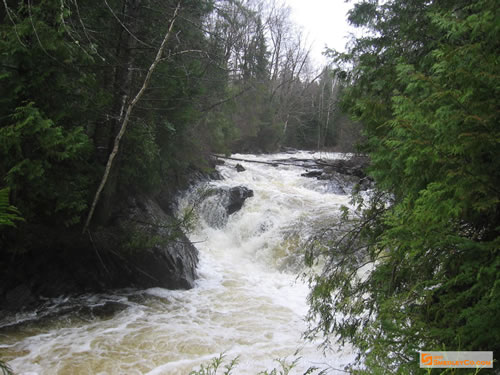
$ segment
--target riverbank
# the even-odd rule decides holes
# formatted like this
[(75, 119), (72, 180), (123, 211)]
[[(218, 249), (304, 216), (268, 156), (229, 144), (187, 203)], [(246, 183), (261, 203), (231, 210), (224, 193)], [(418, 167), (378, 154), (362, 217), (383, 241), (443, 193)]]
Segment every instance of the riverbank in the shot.
[[(328, 363), (341, 370), (353, 360), (353, 354), (348, 347), (339, 353), (331, 351), (327, 360), (317, 348), (318, 342), (304, 342), (300, 336), (307, 328), (306, 322), (308, 285), (296, 277), (303, 264), (302, 242), (322, 223), (336, 218), (341, 205), (348, 204), (349, 195), (336, 194), (327, 188), (328, 181), (302, 177), (307, 168), (293, 165), (276, 167), (268, 164), (240, 162), (246, 170), (238, 173), (235, 162), (229, 161), (217, 168), (224, 179), (199, 184), (181, 197), (178, 208), (180, 212), (198, 202), (189, 239), (199, 250), (198, 278), (192, 290), (170, 290), (163, 288), (120, 290), (109, 293), (89, 293), (76, 297), (47, 300), (44, 308), (33, 313), (11, 315), (8, 325), (0, 329), (3, 340), (3, 355), (16, 372), (28, 372), (57, 374), (91, 372), (154, 374), (186, 374), (225, 351), (227, 359), (239, 356), (238, 374), (254, 374), (262, 370), (276, 368), (276, 358), (303, 358), (297, 370), (304, 372), (309, 366)], [(224, 192), (239, 191), (249, 196), (243, 203), (240, 210), (228, 215)], [(239, 155), (246, 159), (268, 161), (277, 158), (283, 160), (287, 155)], [(287, 157), (303, 158), (301, 153)]]

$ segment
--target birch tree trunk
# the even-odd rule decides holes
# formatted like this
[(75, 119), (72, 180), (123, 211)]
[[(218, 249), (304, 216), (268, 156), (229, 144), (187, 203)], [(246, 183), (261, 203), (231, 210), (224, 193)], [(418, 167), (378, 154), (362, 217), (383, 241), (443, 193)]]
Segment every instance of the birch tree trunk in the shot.
[(153, 73), (162, 58), (164, 50), (173, 32), (173, 28), (180, 8), (180, 1), (175, 10), (168, 29), (158, 50), (155, 58), (148, 71), (142, 86), (140, 90), (129, 104), (123, 117), (119, 132), (115, 138), (113, 149), (109, 156), (104, 173), (99, 186), (94, 197), (91, 207), (82, 232), (83, 234), (87, 231), (100, 198), (102, 192), (105, 186), (112, 168), (114, 160), (119, 150), (120, 141), (125, 133), (130, 117), (132, 110), (141, 98), (148, 87)]

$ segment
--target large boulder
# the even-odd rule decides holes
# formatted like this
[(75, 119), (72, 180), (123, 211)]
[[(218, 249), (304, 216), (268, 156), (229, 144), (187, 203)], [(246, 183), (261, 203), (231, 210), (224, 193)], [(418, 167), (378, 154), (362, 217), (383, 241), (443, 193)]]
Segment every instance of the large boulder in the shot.
[(239, 164), (236, 164), (235, 168), (238, 173), (240, 173), (246, 171), (246, 170), (242, 165), (238, 163)]
[(5, 272), (0, 273), (0, 315), (2, 310), (16, 311), (37, 306), (46, 298), (73, 295), (89, 292), (102, 292), (114, 289), (133, 287), (143, 289), (153, 287), (159, 287), (171, 289), (185, 289), (192, 288), (197, 277), (196, 268), (198, 260), (198, 251), (185, 235), (176, 220), (170, 215), (151, 197), (142, 196), (129, 198), (115, 207), (110, 222), (83, 235), (79, 231), (67, 232), (59, 230), (60, 236), (56, 236), (58, 228), (53, 229), (54, 233), (48, 233), (40, 230), (38, 238), (39, 251), (1, 258), (6, 265)]
[(253, 197), (253, 191), (243, 186), (237, 186), (235, 187), (218, 187), (207, 190), (203, 197), (204, 198), (200, 204), (198, 209), (201, 216), (210, 227), (217, 228), (223, 228), (227, 223), (229, 216), (240, 210), (247, 198)]
[(223, 200), (223, 204), (226, 210), (228, 215), (230, 215), (240, 210), (244, 203), (247, 198), (253, 197), (254, 194), (252, 190), (241, 186), (236, 186), (238, 187), (233, 187), (228, 190), (226, 194), (224, 194), (225, 199)]
[[(196, 268), (198, 260), (198, 251), (185, 235), (179, 222), (163, 210), (154, 200), (141, 197), (132, 197), (128, 199), (126, 208), (120, 213), (114, 225), (96, 233), (94, 241), (107, 252), (107, 267), (110, 273), (110, 282), (113, 287), (136, 287), (140, 288), (161, 287), (171, 289), (187, 289), (192, 288), (197, 277)], [(113, 251), (115, 247), (121, 251)]]

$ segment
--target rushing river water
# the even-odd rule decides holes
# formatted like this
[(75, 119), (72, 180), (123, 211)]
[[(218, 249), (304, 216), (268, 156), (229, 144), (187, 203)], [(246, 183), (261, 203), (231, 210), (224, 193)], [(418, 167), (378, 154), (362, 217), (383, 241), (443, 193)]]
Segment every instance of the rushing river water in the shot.
[[(237, 161), (229, 161), (218, 169), (225, 179), (210, 184), (216, 187), (246, 186), (254, 191), (254, 196), (246, 200), (242, 209), (229, 217), (227, 224), (221, 228), (209, 227), (202, 212), (190, 238), (200, 250), (199, 278), (194, 289), (186, 291), (174, 291), (157, 288), (139, 291), (135, 290), (122, 291), (112, 295), (90, 295), (49, 300), (41, 311), (7, 317), (0, 322), (0, 356), (19, 374), (186, 374), (223, 352), (229, 360), (239, 355), (239, 363), (233, 374), (256, 374), (260, 371), (277, 367), (276, 358), (300, 358), (299, 365), (292, 373), (300, 374), (310, 366), (329, 368), (328, 373), (335, 374), (354, 358), (347, 348), (340, 352), (329, 352), (324, 356), (317, 343), (302, 341), (301, 336), (307, 326), (303, 319), (307, 311), (306, 297), (309, 289), (298, 276), (303, 252), (301, 244), (314, 227), (338, 214), (339, 205), (348, 203), (348, 196), (334, 194), (326, 181), (302, 177), (304, 167), (239, 162), (247, 169), (239, 174), (234, 167)], [(284, 160), (292, 157), (302, 159), (320, 156), (307, 153), (258, 156), (234, 155), (240, 158), (264, 161)], [(197, 192), (193, 191), (179, 202), (180, 210), (188, 206)]]

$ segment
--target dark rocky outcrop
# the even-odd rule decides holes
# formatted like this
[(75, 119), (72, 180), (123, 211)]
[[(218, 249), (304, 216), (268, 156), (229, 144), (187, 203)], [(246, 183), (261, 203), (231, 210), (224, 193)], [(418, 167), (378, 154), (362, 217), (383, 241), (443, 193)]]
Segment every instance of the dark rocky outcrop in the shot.
[[(179, 222), (165, 212), (154, 200), (141, 197), (130, 197), (126, 205), (111, 227), (96, 231), (94, 238), (95, 245), (107, 252), (111, 261), (107, 267), (109, 281), (112, 287), (137, 287), (141, 288), (160, 287), (171, 289), (188, 289), (193, 287), (197, 276), (196, 267), (198, 260), (198, 251), (187, 238), (183, 232)], [(112, 249), (123, 249), (119, 253)]]
[(235, 168), (237, 172), (243, 172), (247, 170), (242, 166), (242, 165), (238, 163), (239, 164), (236, 164)]
[(305, 173), (302, 173), (301, 176), (306, 177), (312, 178), (316, 177), (320, 177), (323, 173), (323, 171), (319, 170), (312, 170), (314, 171), (309, 171)]
[(365, 178), (366, 174), (365, 170), (369, 164), (369, 158), (362, 156), (355, 156), (348, 159), (340, 159), (324, 162), (319, 161), (318, 165), (323, 167), (323, 171), (327, 173), (335, 172), (344, 175), (355, 176), (359, 178)]
[(247, 198), (253, 197), (254, 194), (252, 190), (241, 186), (239, 186), (230, 188), (227, 192), (227, 199), (223, 200), (224, 208), (225, 206), (228, 216), (238, 211), (242, 208), (243, 204)]
[(20, 309), (36, 307), (44, 298), (48, 298), (92, 292), (101, 292), (113, 289), (133, 287), (138, 288), (160, 287), (172, 289), (187, 289), (193, 287), (197, 274), (198, 251), (189, 241), (176, 220), (153, 198), (142, 196), (130, 198), (116, 206), (109, 222), (104, 226), (92, 229), (88, 234), (82, 235), (78, 232), (60, 231), (59, 236), (55, 227), (50, 233), (42, 226), (37, 236), (37, 251), (8, 257), (4, 252), (0, 262), (5, 270), (0, 276), (0, 310), (20, 311)]
[(361, 192), (370, 189), (373, 185), (373, 181), (370, 177), (366, 175), (365, 169), (369, 164), (369, 158), (361, 156), (356, 156), (349, 159), (342, 159), (325, 161), (321, 160), (314, 161), (316, 169), (302, 174), (301, 176), (322, 180), (327, 182), (326, 191), (337, 194), (350, 194), (356, 186)]
[(240, 210), (247, 199), (253, 196), (253, 192), (252, 190), (242, 186), (238, 186), (234, 187), (222, 187), (210, 188), (206, 193), (203, 200), (199, 205), (199, 212), (207, 224), (215, 228), (221, 228), (225, 226), (230, 215)]

